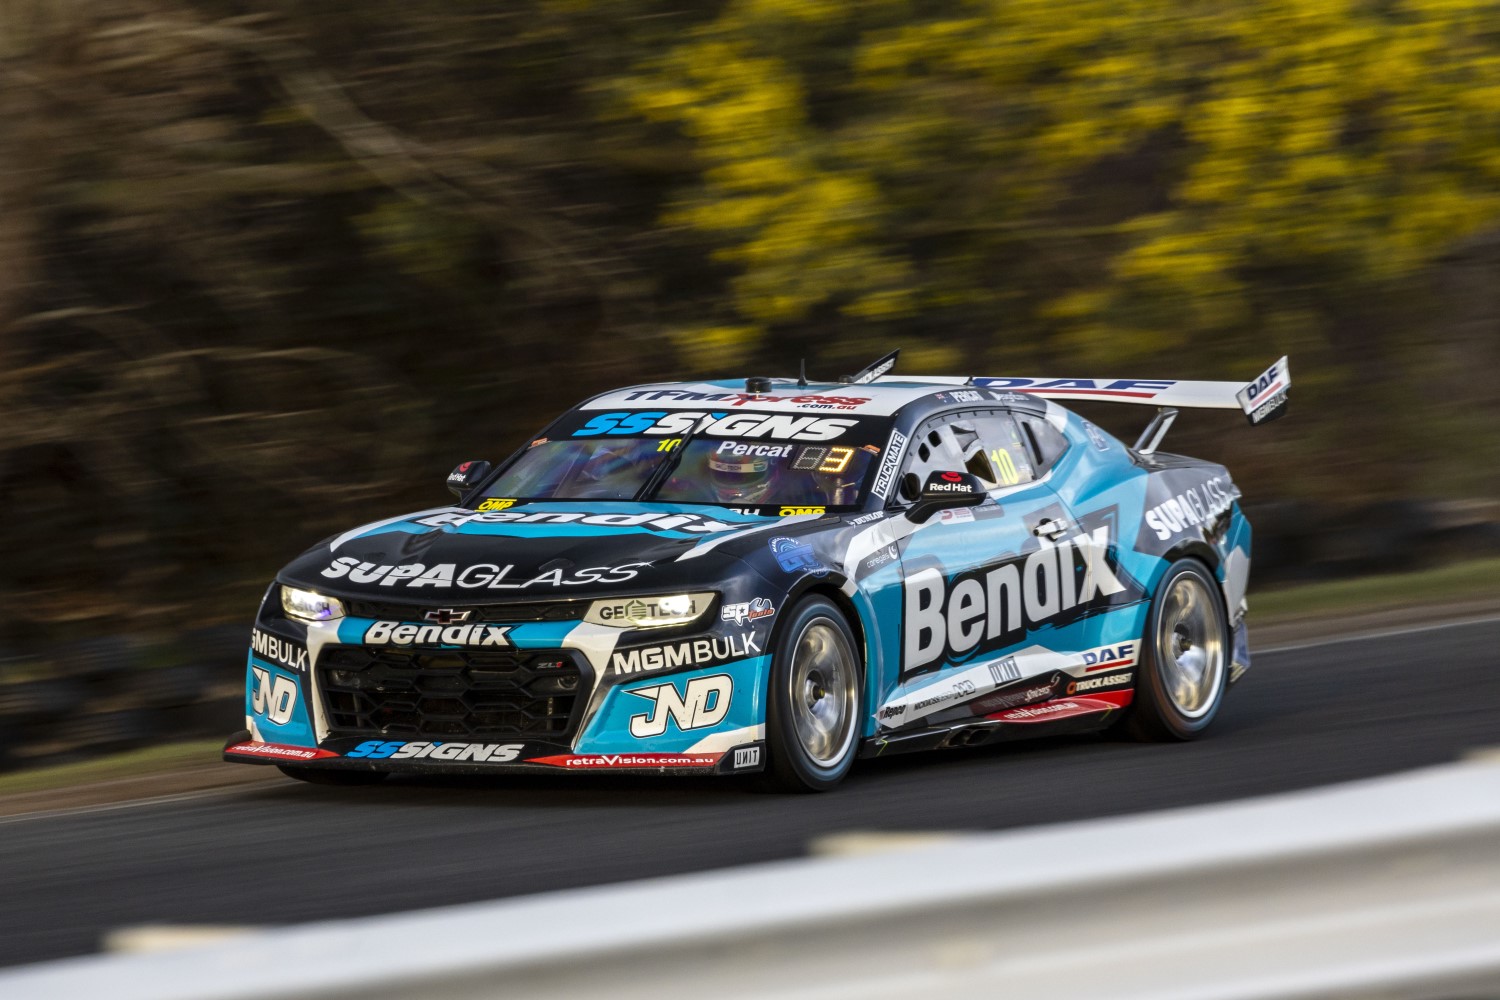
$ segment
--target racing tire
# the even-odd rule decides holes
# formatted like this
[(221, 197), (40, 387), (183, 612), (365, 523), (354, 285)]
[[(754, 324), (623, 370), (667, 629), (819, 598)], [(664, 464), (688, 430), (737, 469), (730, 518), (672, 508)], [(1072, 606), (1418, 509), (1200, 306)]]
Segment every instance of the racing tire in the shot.
[(857, 753), (861, 716), (862, 669), (859, 645), (842, 611), (827, 599), (814, 596), (800, 601), (784, 619), (773, 648), (767, 702), (768, 766), (758, 785), (766, 790), (799, 793), (827, 791), (837, 785), (849, 772)]
[(386, 779), (389, 773), (380, 771), (350, 770), (318, 768), (307, 768), (285, 765), (276, 765), (283, 774), (294, 779), (312, 784), (328, 786), (362, 786), (378, 784)]
[(1151, 603), (1144, 653), (1136, 677), (1133, 702), (1124, 728), (1136, 740), (1161, 742), (1190, 740), (1204, 733), (1216, 715), (1226, 689), (1231, 653), (1231, 645), (1221, 590), (1210, 569), (1195, 559), (1182, 559), (1171, 565), (1157, 587)]

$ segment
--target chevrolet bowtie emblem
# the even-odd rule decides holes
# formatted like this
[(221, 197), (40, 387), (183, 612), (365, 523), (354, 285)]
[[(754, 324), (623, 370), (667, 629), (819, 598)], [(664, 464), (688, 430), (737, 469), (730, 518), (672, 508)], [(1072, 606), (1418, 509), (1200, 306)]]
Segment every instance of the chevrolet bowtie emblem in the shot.
[(445, 608), (426, 611), (423, 618), (429, 622), (444, 625), (459, 623), (467, 621), (472, 612), (468, 610), (458, 610)]

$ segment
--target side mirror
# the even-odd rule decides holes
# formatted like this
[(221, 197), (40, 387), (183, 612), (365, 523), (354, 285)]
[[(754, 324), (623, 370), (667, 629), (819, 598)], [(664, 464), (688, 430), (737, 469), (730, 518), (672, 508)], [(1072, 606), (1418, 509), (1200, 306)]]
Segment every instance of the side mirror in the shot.
[(924, 523), (940, 510), (977, 506), (987, 499), (987, 490), (982, 481), (972, 474), (953, 471), (932, 472), (922, 486), (916, 502), (907, 512), (908, 519), (915, 523)]
[(466, 494), (488, 475), (491, 470), (491, 464), (485, 460), (465, 462), (457, 466), (448, 476), (446, 482), (449, 490), (461, 499)]

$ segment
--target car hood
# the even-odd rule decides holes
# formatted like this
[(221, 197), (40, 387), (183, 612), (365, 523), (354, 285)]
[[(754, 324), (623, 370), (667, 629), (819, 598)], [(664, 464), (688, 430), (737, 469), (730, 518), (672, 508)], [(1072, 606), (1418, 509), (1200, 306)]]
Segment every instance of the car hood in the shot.
[(786, 520), (712, 507), (662, 504), (549, 502), (517, 505), (504, 510), (483, 512), (457, 507), (436, 508), (362, 526), (313, 547), (282, 571), (282, 581), (342, 596), (380, 595), (392, 601), (448, 601), (475, 603), (501, 600), (570, 598), (597, 593), (644, 592), (659, 586), (675, 589), (716, 581), (732, 556), (723, 544), (784, 524)]

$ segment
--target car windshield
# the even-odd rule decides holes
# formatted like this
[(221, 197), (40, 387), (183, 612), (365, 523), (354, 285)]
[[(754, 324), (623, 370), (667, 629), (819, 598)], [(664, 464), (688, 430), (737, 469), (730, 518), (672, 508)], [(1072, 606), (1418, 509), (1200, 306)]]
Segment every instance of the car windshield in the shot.
[(856, 433), (835, 441), (814, 443), (705, 436), (684, 438), (632, 437), (538, 439), (484, 491), (491, 498), (578, 500), (583, 499), (634, 500), (665, 462), (677, 461), (670, 474), (644, 500), (736, 506), (787, 506), (846, 507), (860, 502), (862, 485), (881, 445), (864, 443), (865, 435)]

